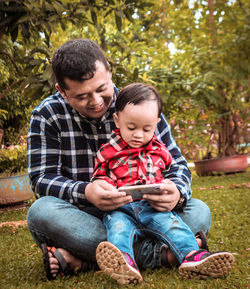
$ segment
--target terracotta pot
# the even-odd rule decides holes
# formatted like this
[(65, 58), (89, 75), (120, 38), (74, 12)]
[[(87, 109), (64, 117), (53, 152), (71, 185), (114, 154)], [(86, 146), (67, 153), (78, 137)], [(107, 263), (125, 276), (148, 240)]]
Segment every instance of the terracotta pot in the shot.
[(236, 155), (232, 156), (220, 158), (219, 158), (203, 160), (194, 162), (195, 164), (195, 169), (197, 173), (198, 176), (214, 175), (224, 173), (231, 173), (242, 172), (246, 170), (248, 166), (248, 164), (247, 155)]
[(0, 206), (12, 204), (22, 202), (28, 200), (32, 198), (33, 194), (31, 187), (29, 183), (29, 178), (27, 174), (25, 175), (16, 176), (8, 177), (0, 177)]

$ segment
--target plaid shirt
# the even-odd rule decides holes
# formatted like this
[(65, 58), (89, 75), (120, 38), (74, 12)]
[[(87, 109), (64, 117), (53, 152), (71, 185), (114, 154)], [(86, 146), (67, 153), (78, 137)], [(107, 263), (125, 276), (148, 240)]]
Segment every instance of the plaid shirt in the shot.
[[(97, 152), (101, 145), (108, 142), (112, 131), (116, 128), (112, 116), (115, 110), (115, 102), (118, 89), (114, 87), (114, 100), (109, 109), (105, 114), (100, 121), (90, 121), (83, 117), (68, 104), (66, 99), (62, 98), (59, 92), (47, 98), (33, 110), (28, 135), (28, 170), (33, 190), (37, 198), (47, 195), (54, 196), (65, 200), (79, 207), (93, 206), (85, 199), (85, 187), (89, 182), (93, 173), (94, 161)], [(169, 125), (162, 114), (161, 120), (158, 124), (155, 134), (159, 140), (165, 144), (172, 156), (173, 160), (170, 170), (167, 172), (166, 177), (174, 182), (182, 194), (188, 199), (191, 197), (191, 174), (184, 159), (171, 134)]]
[(104, 180), (117, 187), (128, 185), (148, 184), (159, 183), (164, 179), (163, 174), (164, 176), (171, 164), (172, 159), (171, 155), (163, 143), (160, 143), (158, 139), (154, 136), (150, 142), (146, 147), (136, 148), (130, 148), (120, 135), (120, 130), (118, 129), (111, 134), (111, 138), (109, 142), (101, 146), (101, 147), (97, 153), (95, 164), (94, 173), (91, 181), (98, 179)]

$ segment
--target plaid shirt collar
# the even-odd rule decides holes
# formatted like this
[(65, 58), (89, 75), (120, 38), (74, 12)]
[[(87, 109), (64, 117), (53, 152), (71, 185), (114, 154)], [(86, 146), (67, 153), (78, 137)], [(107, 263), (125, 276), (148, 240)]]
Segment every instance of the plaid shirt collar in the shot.
[[(110, 145), (114, 147), (117, 151), (121, 151), (127, 148), (130, 149), (131, 149), (127, 143), (123, 140), (120, 134), (120, 129), (115, 129), (112, 133), (110, 137)], [(153, 137), (146, 147), (142, 147), (137, 149), (140, 150), (145, 150), (151, 151), (159, 148), (155, 145), (157, 144), (158, 146), (159, 142), (155, 135), (153, 135)]]

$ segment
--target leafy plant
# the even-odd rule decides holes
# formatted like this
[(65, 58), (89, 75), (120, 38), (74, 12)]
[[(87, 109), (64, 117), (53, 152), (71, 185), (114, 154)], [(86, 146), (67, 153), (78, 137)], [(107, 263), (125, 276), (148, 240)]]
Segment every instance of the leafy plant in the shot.
[(8, 111), (4, 110), (5, 109), (0, 109), (0, 129), (3, 125), (4, 120), (8, 119), (7, 118)]
[(12, 138), (11, 134), (14, 130), (14, 139), (28, 122), (31, 110), (42, 99), (55, 91), (54, 80), (51, 67), (51, 57), (56, 48), (69, 39), (82, 37), (90, 38), (98, 42), (105, 52), (117, 77), (115, 77), (116, 84), (120, 86), (127, 82), (137, 79), (136, 74), (130, 74), (129, 68), (124, 69), (129, 52), (133, 52), (134, 48), (129, 51), (124, 50), (124, 45), (122, 40), (123, 28), (134, 21), (132, 16), (137, 10), (142, 12), (153, 4), (148, 1), (133, 1), (129, 0), (117, 1), (108, 1), (94, 0), (90, 1), (66, 0), (49, 1), (31, 0), (14, 0), (10, 1), (0, 1), (0, 74), (1, 78), (0, 87), (0, 107), (8, 112), (7, 117), (1, 112), (0, 120), (5, 131), (5, 143)]
[(27, 167), (27, 148), (25, 144), (21, 144), (19, 145), (11, 146), (9, 147), (0, 149), (0, 174), (4, 173), (4, 175), (9, 176), (16, 173), (23, 172)]

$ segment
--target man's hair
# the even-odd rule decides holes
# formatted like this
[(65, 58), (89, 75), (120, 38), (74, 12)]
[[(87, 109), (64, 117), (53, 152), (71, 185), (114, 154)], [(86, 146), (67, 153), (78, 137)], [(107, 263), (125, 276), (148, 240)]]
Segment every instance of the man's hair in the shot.
[(67, 42), (58, 48), (54, 54), (52, 61), (52, 66), (55, 77), (58, 84), (63, 91), (68, 88), (65, 83), (65, 76), (71, 80), (81, 82), (92, 78), (96, 70), (96, 61), (102, 62), (107, 70), (109, 70), (109, 65), (103, 53), (97, 43), (88, 39), (75, 39)]
[(160, 117), (162, 110), (162, 99), (160, 95), (157, 90), (153, 86), (141, 83), (133, 83), (129, 85), (128, 85), (122, 89), (119, 93), (117, 97), (116, 104), (115, 103), (116, 112), (123, 111), (123, 110), (127, 104), (132, 104), (136, 105), (149, 100), (154, 100), (157, 102), (158, 108), (158, 117)]

